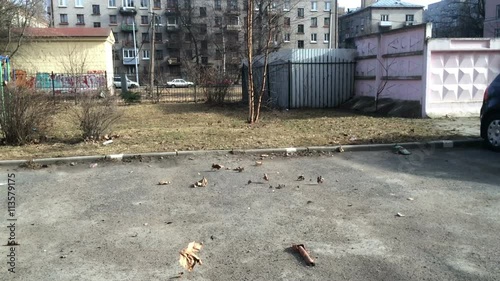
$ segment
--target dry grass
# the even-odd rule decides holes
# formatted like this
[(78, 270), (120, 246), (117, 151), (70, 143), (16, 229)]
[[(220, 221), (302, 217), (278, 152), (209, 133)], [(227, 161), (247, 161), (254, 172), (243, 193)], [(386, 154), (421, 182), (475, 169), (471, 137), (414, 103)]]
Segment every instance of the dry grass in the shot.
[(229, 105), (222, 107), (210, 107), (204, 104), (140, 104), (129, 106), (120, 106), (123, 112), (123, 116), (114, 127), (113, 133), (120, 135), (111, 145), (105, 146), (100, 143), (84, 143), (79, 140), (79, 132), (75, 122), (71, 120), (70, 108), (56, 116), (56, 122), (51, 135), (52, 139), (49, 143), (24, 145), (20, 147), (0, 146), (0, 159), (19, 159), (119, 153), (137, 153), (182, 150), (236, 149), (312, 146), (363, 143), (388, 143), (421, 140), (430, 140), (456, 137), (449, 132), (441, 131), (432, 126), (432, 119), (409, 119), (365, 116), (331, 109), (317, 110), (264, 111), (259, 125), (250, 126), (245, 122), (247, 111), (245, 106)]

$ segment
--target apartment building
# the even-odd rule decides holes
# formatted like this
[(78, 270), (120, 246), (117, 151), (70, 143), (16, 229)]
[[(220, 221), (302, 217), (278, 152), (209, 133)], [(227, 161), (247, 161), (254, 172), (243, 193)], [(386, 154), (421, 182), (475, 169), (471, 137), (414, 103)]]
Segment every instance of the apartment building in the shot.
[(351, 38), (384, 31), (422, 23), (423, 19), (424, 6), (405, 2), (397, 0), (386, 0), (370, 1), (363, 1), (365, 6), (353, 11), (350, 11), (339, 17), (339, 41), (342, 47), (346, 47), (350, 38)]
[(485, 13), (484, 26), (484, 30), (483, 37), (493, 37), (500, 38), (500, 0), (485, 0)]
[[(222, 72), (227, 71), (237, 72), (244, 54), (246, 16), (248, 0), (48, 0), (52, 27), (108, 27), (112, 29), (116, 42), (114, 48), (114, 73), (127, 73), (132, 78), (139, 76), (141, 83), (146, 80), (149, 75), (151, 52), (154, 48), (155, 77), (171, 78), (188, 77), (193, 64), (212, 67)], [(279, 26), (273, 35), (272, 48), (327, 48), (336, 46), (336, 14), (331, 12), (337, 8), (336, 0), (280, 0), (276, 1), (258, 0), (255, 4), (255, 15), (279, 17)], [(257, 32), (256, 36), (262, 40), (263, 34)]]
[[(483, 37), (483, 23), (484, 11), (483, 0), (442, 0), (432, 4), (430, 4), (424, 14), (425, 22), (432, 22), (432, 36), (436, 38), (450, 38), (473, 37)], [(500, 0), (496, 0), (492, 1), (500, 4)], [(486, 13), (494, 12), (486, 9)], [(489, 4), (489, 6), (495, 6), (490, 4)]]

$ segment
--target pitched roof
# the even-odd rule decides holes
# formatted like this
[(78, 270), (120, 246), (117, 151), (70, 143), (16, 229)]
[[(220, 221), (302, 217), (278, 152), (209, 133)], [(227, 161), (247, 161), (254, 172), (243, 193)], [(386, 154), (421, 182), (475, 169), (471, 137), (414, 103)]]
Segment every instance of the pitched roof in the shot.
[(77, 27), (73, 28), (72, 26), (67, 28), (26, 28), (25, 32), (25, 36), (30, 37), (108, 37), (111, 32), (111, 28), (93, 28)]
[(422, 8), (425, 6), (399, 1), (401, 0), (379, 0), (379, 1), (370, 5), (370, 7), (385, 8), (395, 8), (399, 7), (408, 8)]

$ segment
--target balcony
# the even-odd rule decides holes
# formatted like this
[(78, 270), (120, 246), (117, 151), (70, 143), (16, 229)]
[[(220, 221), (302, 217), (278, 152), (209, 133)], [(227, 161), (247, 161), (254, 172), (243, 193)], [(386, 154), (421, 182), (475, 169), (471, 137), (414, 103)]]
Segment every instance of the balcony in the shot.
[[(122, 40), (124, 41), (120, 41), (122, 42), (122, 46), (125, 47), (129, 47), (133, 48), (134, 46), (134, 41), (132, 40)], [(135, 44), (138, 46), (139, 46), (139, 44)]]
[(135, 7), (131, 7), (121, 6), (119, 10), (120, 14), (129, 16), (131, 15), (133, 16), (137, 14), (137, 11)]
[(177, 32), (181, 29), (180, 28), (178, 24), (169, 24), (167, 23), (166, 27), (166, 31), (169, 32)]
[[(133, 32), (134, 30), (135, 29), (135, 32), (137, 32), (137, 24), (127, 23), (122, 23), (121, 26), (121, 30), (124, 32)], [(134, 29), (134, 25), (135, 25), (135, 28)]]
[(168, 65), (180, 65), (181, 63), (181, 61), (179, 57), (168, 57), (167, 60), (166, 59)]
[(385, 27), (383, 28), (392, 27), (392, 22), (390, 21), (380, 21), (379, 24), (380, 27)]
[(229, 31), (241, 31), (242, 26), (238, 24), (233, 25), (229, 24), (226, 26), (226, 30)]
[(137, 64), (140, 64), (140, 61), (138, 57), (123, 57), (123, 65), (135, 65), (137, 61)]
[(239, 15), (240, 13), (240, 9), (237, 7), (228, 7), (225, 12), (226, 14), (233, 15)]
[(177, 8), (175, 7), (167, 7), (165, 11), (165, 14), (168, 16), (174, 15), (178, 13), (179, 12)]

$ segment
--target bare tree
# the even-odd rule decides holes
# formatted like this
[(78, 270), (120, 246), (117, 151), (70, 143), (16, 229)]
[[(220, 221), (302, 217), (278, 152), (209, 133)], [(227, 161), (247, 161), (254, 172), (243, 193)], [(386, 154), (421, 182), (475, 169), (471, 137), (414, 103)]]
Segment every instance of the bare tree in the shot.
[(4, 38), (3, 42), (0, 42), (0, 52), (5, 55), (6, 54), (12, 57), (15, 55), (25, 38), (25, 34), (26, 28), (36, 26), (44, 26), (46, 21), (47, 21), (45, 11), (45, 0), (0, 0), (0, 37)]

